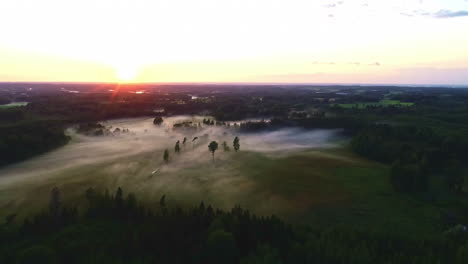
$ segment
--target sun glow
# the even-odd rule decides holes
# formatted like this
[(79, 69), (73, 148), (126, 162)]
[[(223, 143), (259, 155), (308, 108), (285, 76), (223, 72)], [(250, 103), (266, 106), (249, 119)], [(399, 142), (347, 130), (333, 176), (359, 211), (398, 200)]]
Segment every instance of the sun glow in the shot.
[(123, 64), (125, 65), (120, 65), (115, 67), (116, 74), (117, 78), (121, 81), (126, 81), (126, 82), (135, 80), (138, 74), (138, 67), (133, 66)]
[[(343, 1), (321, 0), (238, 0), (184, 0), (162, 1), (141, 0), (97, 1), (90, 0), (72, 1), (50, 0), (35, 1), (25, 0), (0, 0), (0, 25), (9, 25), (1, 27), (0, 48), (0, 81), (56, 81), (191, 82), (257, 81), (266, 82), (339, 82), (402, 83), (467, 82), (468, 55), (466, 51), (468, 34), (464, 34), (468, 25), (468, 16), (457, 16), (457, 10), (468, 10), (468, 0), (421, 0), (373, 1), (355, 0)], [(440, 17), (439, 10), (453, 10), (453, 17)]]

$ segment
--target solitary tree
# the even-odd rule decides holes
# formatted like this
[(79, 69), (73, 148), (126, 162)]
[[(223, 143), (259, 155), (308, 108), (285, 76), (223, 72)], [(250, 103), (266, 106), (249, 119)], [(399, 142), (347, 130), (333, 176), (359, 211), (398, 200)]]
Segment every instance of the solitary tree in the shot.
[(212, 154), (213, 160), (214, 162), (214, 156), (215, 152), (218, 148), (218, 143), (216, 141), (212, 141), (208, 146), (209, 150)]
[(163, 156), (164, 161), (167, 163), (168, 163), (169, 159), (169, 153), (168, 149), (165, 149)]
[(162, 195), (161, 199), (160, 197), (160, 202), (159, 203), (161, 207), (165, 207), (166, 205), (165, 200), (166, 196), (164, 195)]
[(192, 150), (194, 147), (194, 142), (199, 139), (197, 138), (199, 137), (194, 137), (192, 140)]
[(236, 136), (233, 142), (233, 146), (236, 152), (240, 149), (240, 141), (238, 137)]
[(175, 145), (175, 153), (180, 153), (180, 141), (178, 140)]
[(160, 125), (164, 122), (163, 121), (162, 117), (159, 116), (157, 117), (153, 120), (153, 123), (156, 125)]

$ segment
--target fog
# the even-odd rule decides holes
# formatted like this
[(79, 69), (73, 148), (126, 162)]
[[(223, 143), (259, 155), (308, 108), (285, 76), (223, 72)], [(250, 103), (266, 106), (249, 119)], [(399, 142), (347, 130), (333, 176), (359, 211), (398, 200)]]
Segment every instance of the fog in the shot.
[[(165, 119), (163, 125), (155, 126), (152, 119), (144, 118), (113, 120), (102, 123), (112, 131), (116, 128), (129, 129), (129, 133), (119, 133), (103, 136), (87, 136), (77, 133), (75, 128), (70, 128), (66, 131), (72, 138), (69, 144), (56, 150), (20, 163), (0, 169), (0, 208), (16, 208), (25, 206), (38, 197), (47, 197), (51, 187), (58, 186), (71, 195), (76, 195), (91, 187), (113, 190), (119, 186), (149, 200), (157, 200), (163, 194), (171, 194), (174, 200), (182, 203), (196, 199), (210, 201), (221, 207), (228, 207), (243, 201), (245, 196), (257, 192), (256, 183), (243, 168), (244, 162), (261, 157), (274, 158), (305, 150), (333, 148), (339, 138), (339, 130), (304, 130), (291, 128), (259, 133), (239, 133), (236, 129), (222, 126), (208, 126), (198, 127), (204, 118), (199, 116), (178, 116)], [(220, 144), (213, 161), (207, 146), (211, 140), (215, 140)], [(235, 153), (231, 144), (235, 136), (240, 137), (240, 152)], [(193, 127), (173, 128), (174, 124), (188, 121), (196, 125)], [(164, 149), (170, 149), (170, 161), (166, 164), (163, 160)], [(173, 153), (176, 140), (180, 140), (181, 154)], [(227, 142), (231, 151), (225, 152), (222, 145), (223, 140)], [(264, 199), (275, 199), (274, 195), (268, 194)], [(184, 136), (188, 138), (186, 144), (182, 144)], [(269, 203), (257, 206), (268, 206)], [(45, 203), (47, 198), (41, 198)]]

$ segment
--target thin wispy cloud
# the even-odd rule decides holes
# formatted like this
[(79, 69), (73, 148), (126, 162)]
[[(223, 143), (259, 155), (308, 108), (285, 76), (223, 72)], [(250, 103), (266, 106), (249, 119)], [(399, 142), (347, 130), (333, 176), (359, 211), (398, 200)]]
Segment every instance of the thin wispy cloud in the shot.
[(331, 2), (324, 5), (324, 7), (329, 8), (334, 8), (339, 6), (343, 4), (345, 2), (343, 1), (339, 1), (335, 2)]
[(436, 12), (429, 12), (421, 10), (414, 10), (411, 12), (401, 12), (400, 14), (404, 16), (413, 17), (421, 16), (437, 18), (444, 19), (450, 18), (463, 17), (468, 16), (468, 11), (466, 10), (453, 11), (444, 9)]
[(345, 64), (357, 66), (363, 65), (372, 66), (381, 66), (381, 63), (379, 62), (371, 62), (373, 63), (366, 62), (362, 62), (356, 61), (345, 63), (336, 62), (318, 61), (313, 61), (312, 64), (319, 65), (336, 65)]
[(444, 10), (440, 10), (432, 15), (433, 17), (438, 18), (450, 18), (459, 17), (468, 16), (468, 11), (464, 10), (456, 11)]

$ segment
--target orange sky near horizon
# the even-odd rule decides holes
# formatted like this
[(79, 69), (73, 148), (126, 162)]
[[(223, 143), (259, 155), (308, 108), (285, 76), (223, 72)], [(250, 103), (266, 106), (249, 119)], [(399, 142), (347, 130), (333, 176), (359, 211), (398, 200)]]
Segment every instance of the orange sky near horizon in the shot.
[(386, 1), (344, 0), (340, 1), (272, 0), (193, 0), (152, 0), (83, 0), (79, 1), (55, 0), (1, 0), (0, 5), (0, 81), (129, 82), (265, 82), (433, 84), (468, 84), (468, 0), (410, 0)]

